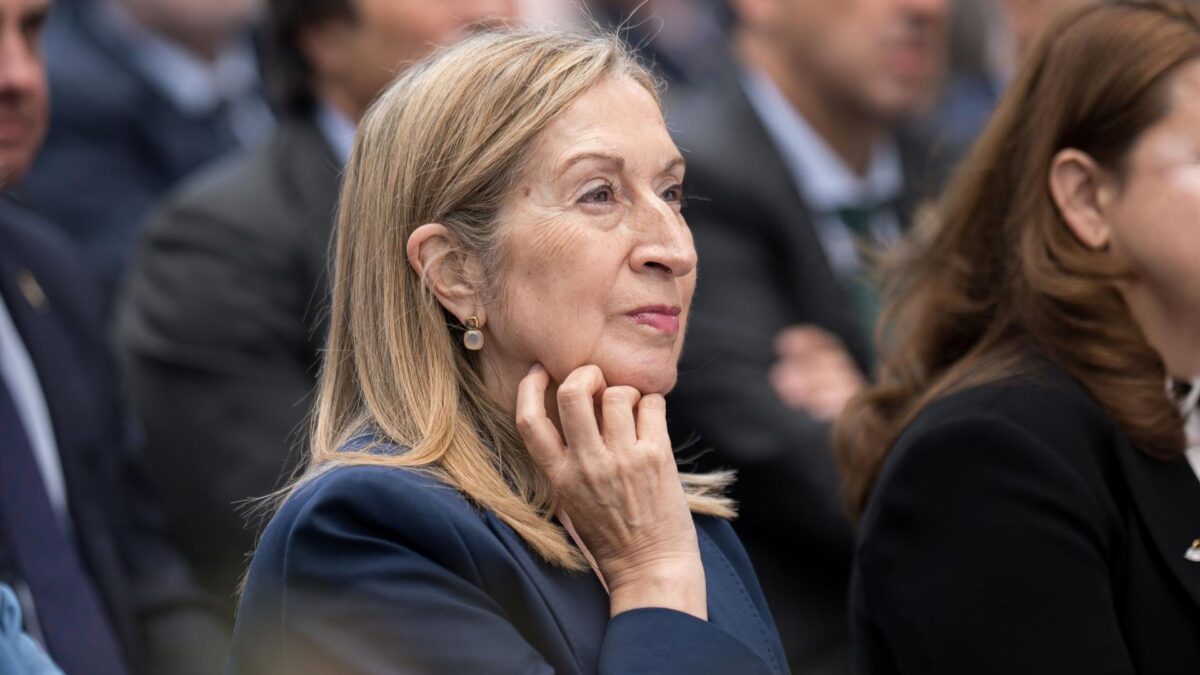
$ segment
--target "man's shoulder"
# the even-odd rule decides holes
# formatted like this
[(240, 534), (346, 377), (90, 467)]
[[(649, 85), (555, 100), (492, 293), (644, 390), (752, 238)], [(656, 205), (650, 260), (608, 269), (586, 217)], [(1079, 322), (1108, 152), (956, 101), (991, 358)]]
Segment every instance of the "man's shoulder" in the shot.
[(44, 293), (47, 301), (60, 310), (65, 308), (74, 313), (93, 307), (99, 307), (99, 299), (88, 275), (88, 269), (76, 247), (55, 224), (7, 197), (0, 197), (0, 240), (10, 259), (23, 270), (28, 270), (34, 282), (23, 282), (31, 293)]
[(191, 216), (199, 216), (233, 226), (255, 229), (269, 229), (293, 227), (311, 214), (303, 213), (303, 191), (309, 187), (301, 183), (296, 174), (297, 164), (329, 161), (310, 140), (297, 138), (307, 131), (287, 123), (263, 143), (219, 160), (197, 172), (171, 191), (157, 210), (152, 227), (170, 227), (170, 221)]

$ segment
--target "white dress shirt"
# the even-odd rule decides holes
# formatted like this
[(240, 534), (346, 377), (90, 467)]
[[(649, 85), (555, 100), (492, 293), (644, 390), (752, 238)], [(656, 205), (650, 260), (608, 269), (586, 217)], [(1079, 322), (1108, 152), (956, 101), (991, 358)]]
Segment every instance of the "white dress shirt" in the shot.
[[(742, 70), (741, 82), (751, 105), (761, 120), (789, 170), (802, 198), (814, 216), (814, 228), (833, 270), (840, 276), (852, 276), (858, 272), (860, 265), (858, 243), (838, 213), (840, 209), (859, 204), (895, 202), (904, 191), (903, 168), (898, 147), (892, 139), (882, 140), (874, 146), (866, 175), (860, 176), (854, 172), (791, 104), (767, 75), (756, 70)], [(874, 214), (870, 227), (877, 242), (884, 243), (898, 239), (901, 230), (898, 216), (893, 209), (884, 209)]]
[(1200, 376), (1192, 380), (1190, 393), (1179, 403), (1180, 412), (1186, 417), (1185, 428), (1187, 443), (1186, 456), (1193, 470), (1200, 480)]
[(315, 107), (314, 113), (317, 126), (337, 158), (343, 165), (347, 163), (351, 154), (356, 127), (355, 123), (338, 109), (326, 101), (319, 101)]
[(65, 481), (49, 411), (36, 369), (13, 321), (4, 299), (0, 297), (0, 386), (6, 386), (11, 394), (42, 477), (51, 506), (64, 526), (69, 526)]

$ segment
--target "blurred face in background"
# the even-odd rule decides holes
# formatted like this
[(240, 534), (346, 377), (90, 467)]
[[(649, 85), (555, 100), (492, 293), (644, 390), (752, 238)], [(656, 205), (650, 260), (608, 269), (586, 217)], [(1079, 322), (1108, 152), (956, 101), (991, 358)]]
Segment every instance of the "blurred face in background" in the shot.
[(0, 0), (0, 189), (6, 188), (27, 171), (45, 135), (48, 112), (48, 96), (40, 40), (41, 32), (49, 7), (49, 0)]
[(931, 97), (942, 72), (949, 0), (734, 0), (742, 26), (773, 44), (797, 78), (802, 78), (824, 96), (833, 98), (835, 106), (880, 119), (894, 119), (910, 114)]
[(119, 0), (134, 16), (143, 25), (199, 52), (202, 56), (211, 57), (224, 42), (248, 29), (261, 15), (264, 7), (264, 0)]
[(312, 30), (303, 40), (308, 57), (320, 79), (336, 90), (343, 112), (356, 119), (383, 89), (405, 68), (439, 47), (456, 42), (474, 28), (512, 19), (515, 14), (515, 0), (353, 0), (355, 20), (351, 22), (334, 21)]

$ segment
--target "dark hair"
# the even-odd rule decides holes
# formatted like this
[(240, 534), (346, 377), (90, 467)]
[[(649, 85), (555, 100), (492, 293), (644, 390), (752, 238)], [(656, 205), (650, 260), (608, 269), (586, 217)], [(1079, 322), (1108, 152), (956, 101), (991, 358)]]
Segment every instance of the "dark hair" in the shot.
[(301, 112), (310, 109), (316, 98), (312, 87), (313, 71), (300, 46), (300, 35), (303, 30), (334, 20), (354, 21), (355, 15), (353, 0), (270, 0), (268, 8), (267, 25), (268, 40), (266, 66), (268, 84), (277, 105), (283, 110), (289, 112)]
[(1130, 272), (1118, 268), (1110, 255), (1084, 247), (1067, 229), (1046, 185), (1055, 153), (1068, 147), (1081, 150), (1121, 177), (1127, 155), (1142, 132), (1168, 114), (1170, 76), (1183, 64), (1200, 56), (1200, 11), (1195, 0), (1115, 0), (1071, 12), (1045, 32), (1024, 63), (990, 123), (932, 213), (887, 264), (886, 303), (880, 335), (882, 365), (876, 383), (851, 402), (835, 428), (835, 443), (851, 512), (860, 515), (883, 462), (899, 434), (928, 404), (952, 392), (1017, 375), (1029, 361), (1021, 351), (1027, 344), (1056, 361), (1081, 383), (1140, 451), (1161, 458), (1179, 457), (1185, 446), (1182, 420), (1165, 392), (1166, 371), (1160, 355), (1148, 344), (1117, 287)]

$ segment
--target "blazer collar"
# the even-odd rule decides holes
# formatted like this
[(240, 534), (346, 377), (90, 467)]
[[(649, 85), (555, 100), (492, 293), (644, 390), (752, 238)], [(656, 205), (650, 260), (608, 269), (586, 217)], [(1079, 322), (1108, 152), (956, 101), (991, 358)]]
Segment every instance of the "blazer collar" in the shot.
[(1117, 452), (1126, 476), (1137, 513), (1150, 535), (1166, 566), (1196, 604), (1200, 607), (1200, 563), (1189, 560), (1185, 555), (1200, 536), (1200, 482), (1184, 457), (1169, 461), (1155, 459), (1136, 449), (1122, 435)]
[[(1200, 563), (1188, 560), (1185, 555), (1194, 542), (1200, 538), (1200, 482), (1183, 455), (1171, 461), (1156, 459), (1137, 449), (1114, 423), (1112, 436), (1114, 453), (1117, 457), (1124, 480), (1128, 486), (1134, 510), (1166, 566), (1196, 604), (1200, 606)], [(1030, 347), (1027, 352), (1036, 378), (1045, 384), (1074, 393), (1099, 406), (1083, 386), (1058, 364), (1035, 348)]]

